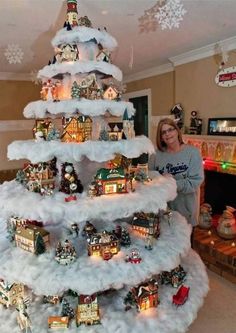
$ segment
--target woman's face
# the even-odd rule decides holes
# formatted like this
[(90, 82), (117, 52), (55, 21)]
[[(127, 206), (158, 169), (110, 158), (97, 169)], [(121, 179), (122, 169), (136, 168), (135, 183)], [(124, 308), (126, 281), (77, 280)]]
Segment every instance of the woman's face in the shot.
[(179, 142), (178, 135), (178, 134), (177, 130), (173, 126), (166, 124), (164, 124), (161, 129), (161, 138), (164, 143), (168, 146), (177, 142)]

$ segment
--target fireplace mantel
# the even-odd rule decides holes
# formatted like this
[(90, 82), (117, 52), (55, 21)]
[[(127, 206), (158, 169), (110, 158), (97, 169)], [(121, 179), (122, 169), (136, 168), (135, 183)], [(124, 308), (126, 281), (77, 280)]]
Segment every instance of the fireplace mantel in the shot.
[(184, 142), (195, 146), (199, 149), (203, 159), (204, 163), (204, 169), (209, 170), (226, 173), (235, 174), (236, 176), (236, 137), (223, 136), (195, 135), (183, 135)]

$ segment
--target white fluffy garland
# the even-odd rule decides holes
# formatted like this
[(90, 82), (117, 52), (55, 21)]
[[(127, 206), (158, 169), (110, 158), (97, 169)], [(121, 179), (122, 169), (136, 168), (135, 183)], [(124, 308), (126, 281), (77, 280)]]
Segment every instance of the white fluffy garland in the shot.
[(0, 187), (0, 204), (1, 216), (7, 218), (12, 215), (16, 215), (20, 217), (46, 222), (61, 223), (61, 221), (66, 225), (73, 221), (81, 223), (87, 220), (96, 219), (100, 217), (105, 220), (112, 221), (116, 219), (123, 218), (131, 216), (135, 212), (141, 211), (152, 212), (157, 212), (161, 209), (166, 209), (166, 203), (174, 199), (176, 195), (176, 183), (174, 179), (167, 179), (155, 172), (150, 176), (154, 176), (151, 182), (143, 184), (136, 182), (135, 187), (137, 191), (126, 194), (104, 195), (99, 197), (89, 198), (85, 190), (82, 194), (77, 194), (78, 201), (66, 203), (64, 199), (67, 195), (58, 191), (51, 197), (44, 197), (37, 193), (30, 192), (15, 181), (7, 182), (3, 183)]
[(85, 156), (91, 161), (104, 162), (114, 158), (116, 154), (121, 154), (129, 158), (135, 158), (139, 156), (143, 153), (147, 153), (151, 154), (154, 153), (154, 148), (151, 140), (144, 136), (138, 136), (129, 140), (109, 141), (88, 141), (81, 143), (64, 143), (60, 141), (47, 141), (35, 142), (34, 140), (20, 141), (13, 141), (8, 147), (8, 153), (7, 155), (10, 160), (27, 159), (34, 163), (43, 162), (48, 161), (56, 157), (63, 162), (68, 162), (81, 161)]
[(79, 43), (88, 42), (94, 39), (95, 39), (97, 43), (101, 43), (103, 47), (111, 51), (115, 49), (117, 47), (117, 43), (116, 39), (109, 34), (104, 30), (100, 30), (92, 28), (86, 27), (81, 27), (73, 27), (72, 31), (68, 31), (64, 28), (58, 31), (56, 35), (51, 42), (54, 47), (63, 44)]
[(107, 75), (110, 75), (118, 81), (122, 81), (122, 73), (120, 69), (116, 66), (112, 64), (106, 62), (100, 61), (86, 61), (78, 60), (80, 61), (72, 62), (57, 63), (49, 65), (48, 65), (43, 68), (38, 72), (38, 76), (37, 77), (41, 79), (49, 78), (53, 78), (55, 76), (59, 74), (65, 74), (70, 73), (68, 74), (74, 75), (84, 73), (88, 73), (97, 71), (98, 72), (103, 73)]
[[(91, 294), (112, 288), (119, 289), (125, 285), (132, 286), (140, 283), (154, 274), (157, 274), (164, 270), (171, 270), (180, 264), (180, 254), (186, 255), (190, 247), (190, 240), (191, 226), (186, 224), (186, 220), (177, 213), (173, 213), (170, 227), (167, 222), (162, 221), (161, 226), (161, 235), (159, 239), (155, 241), (152, 252), (145, 249), (145, 238), (136, 237), (131, 233), (131, 248), (121, 248), (121, 251), (110, 260), (106, 261), (101, 258), (88, 256), (86, 241), (82, 236), (71, 240), (76, 249), (78, 257), (74, 263), (66, 267), (59, 264), (54, 260), (56, 244), (60, 238), (56, 233), (60, 226), (47, 225), (47, 230), (50, 230), (51, 240), (51, 247), (49, 251), (39, 256), (33, 254), (16, 247), (7, 240), (2, 238), (7, 236), (5, 231), (2, 231), (1, 236), (0, 250), (1, 254), (0, 261), (0, 266), (5, 268), (1, 273), (1, 277), (10, 282), (19, 281), (31, 288), (38, 295), (56, 295), (61, 294), (66, 290), (71, 289), (81, 294)], [(139, 248), (142, 259), (141, 263), (137, 265), (125, 262), (126, 255), (132, 247)], [(101, 221), (102, 217), (96, 226), (100, 230), (112, 230), (115, 226), (111, 221), (107, 222)], [(27, 269), (22, 271), (22, 267), (27, 267)], [(70, 237), (64, 235), (64, 239)]]
[(129, 118), (135, 114), (135, 110), (131, 102), (120, 101), (100, 100), (96, 100), (96, 103), (92, 100), (83, 99), (79, 100), (73, 99), (68, 100), (63, 100), (58, 102), (48, 101), (44, 101), (40, 100), (29, 103), (24, 109), (23, 113), (26, 118), (42, 118), (47, 117), (51, 115), (58, 116), (72, 116), (78, 112), (81, 114), (93, 117), (98, 116), (104, 115), (107, 111), (113, 116), (119, 117), (123, 115), (126, 109)]

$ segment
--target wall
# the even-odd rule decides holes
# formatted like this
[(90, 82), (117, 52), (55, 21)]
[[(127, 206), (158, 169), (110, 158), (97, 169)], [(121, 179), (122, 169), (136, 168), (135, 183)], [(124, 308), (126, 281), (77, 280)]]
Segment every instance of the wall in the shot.
[[(184, 110), (184, 119), (185, 127), (189, 127), (191, 111), (195, 110), (198, 111), (198, 116), (203, 119), (203, 134), (207, 134), (207, 128), (208, 118), (219, 117), (236, 117), (236, 87), (224, 88), (217, 86), (215, 82), (215, 78), (218, 67), (214, 56), (203, 59), (175, 67), (174, 71), (153, 77), (144, 79), (138, 81), (127, 83), (127, 92), (130, 92), (149, 88), (152, 92), (152, 115), (161, 115), (170, 114), (170, 110), (174, 104), (181, 103)], [(225, 67), (236, 66), (236, 51), (229, 53), (229, 61)]]
[[(22, 167), (25, 161), (7, 161), (7, 147), (12, 141), (19, 140), (32, 139), (32, 132), (33, 124), (32, 120), (28, 120), (22, 121), (24, 119), (23, 112), (24, 107), (30, 102), (34, 101), (39, 99), (41, 87), (34, 84), (34, 83), (27, 81), (0, 81), (0, 152), (0, 170), (14, 169), (18, 169)], [(13, 120), (21, 120), (18, 122), (14, 122)]]

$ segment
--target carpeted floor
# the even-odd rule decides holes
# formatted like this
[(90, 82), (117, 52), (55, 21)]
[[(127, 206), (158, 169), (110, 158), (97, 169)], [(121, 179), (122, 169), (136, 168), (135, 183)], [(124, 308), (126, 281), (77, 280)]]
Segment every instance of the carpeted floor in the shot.
[(213, 272), (208, 270), (208, 272), (210, 283), (210, 290), (205, 300), (203, 307), (199, 310), (198, 315), (196, 319), (190, 327), (187, 333), (236, 333), (236, 285), (229, 282)]

